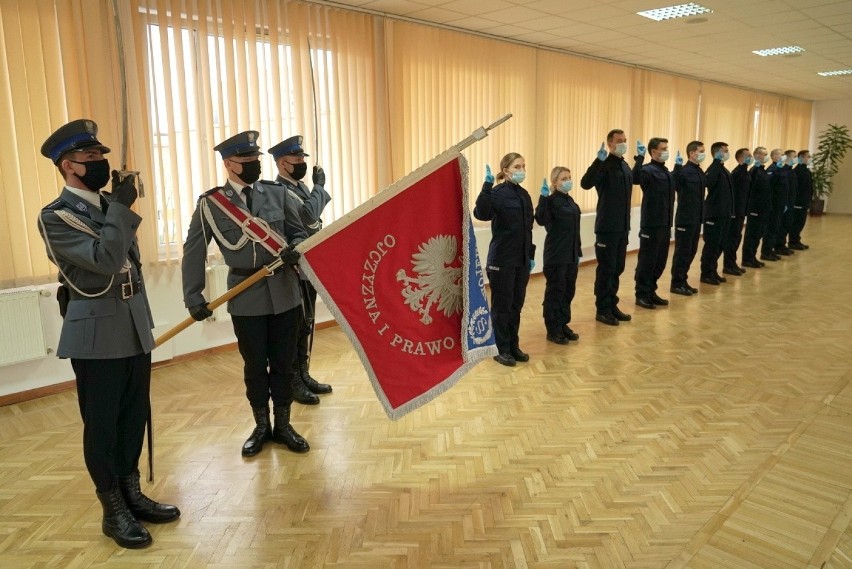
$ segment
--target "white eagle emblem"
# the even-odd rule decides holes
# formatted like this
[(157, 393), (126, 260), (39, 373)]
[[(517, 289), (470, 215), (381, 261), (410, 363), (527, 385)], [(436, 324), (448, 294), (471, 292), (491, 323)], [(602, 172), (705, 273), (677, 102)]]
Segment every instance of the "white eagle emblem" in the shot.
[(416, 277), (409, 277), (404, 269), (397, 271), (396, 280), (405, 284), (401, 292), (405, 302), (411, 309), (421, 315), (420, 322), (429, 325), (433, 320), (430, 314), (434, 304), (447, 317), (462, 310), (462, 275), (461, 258), (458, 252), (457, 237), (449, 235), (439, 235), (420, 245), (417, 252), (412, 255), (411, 262)]

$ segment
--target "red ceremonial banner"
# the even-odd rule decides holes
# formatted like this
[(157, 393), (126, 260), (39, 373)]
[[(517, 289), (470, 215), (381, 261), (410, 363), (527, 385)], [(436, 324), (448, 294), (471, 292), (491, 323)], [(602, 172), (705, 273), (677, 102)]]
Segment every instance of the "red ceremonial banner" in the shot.
[[(300, 245), (302, 267), (357, 349), (379, 398), (390, 418), (397, 418), (430, 400), (453, 385), (477, 360), (495, 353), (487, 306), (477, 309), (474, 323), (466, 322), (468, 285), (484, 295), (478, 259), (469, 259), (469, 222), (466, 194), (466, 162), (458, 152), (451, 150)], [(486, 332), (473, 340), (477, 349), (468, 349), (466, 327)], [(468, 283), (468, 263), (476, 263), (477, 282)]]

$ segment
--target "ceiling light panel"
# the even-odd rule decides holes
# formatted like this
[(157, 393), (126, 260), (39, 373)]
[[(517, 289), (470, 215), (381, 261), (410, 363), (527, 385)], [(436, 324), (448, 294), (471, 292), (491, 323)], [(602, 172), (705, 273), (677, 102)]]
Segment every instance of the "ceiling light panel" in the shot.
[(843, 70), (828, 71), (822, 72), (818, 72), (818, 75), (823, 76), (833, 76), (852, 75), (852, 69), (845, 69)]
[(772, 49), (754, 50), (752, 53), (765, 57), (768, 56), (787, 55), (804, 52), (805, 50), (798, 46), (784, 46), (786, 47), (770, 48)]
[(694, 3), (689, 3), (639, 12), (636, 14), (657, 21), (662, 21), (672, 19), (688, 17), (700, 14), (706, 14), (713, 13), (713, 10)]

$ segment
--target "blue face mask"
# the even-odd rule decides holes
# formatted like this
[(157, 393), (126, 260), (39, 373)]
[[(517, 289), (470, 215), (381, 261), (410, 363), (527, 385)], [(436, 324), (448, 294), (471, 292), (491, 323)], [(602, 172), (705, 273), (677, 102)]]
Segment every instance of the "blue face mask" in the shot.
[(573, 187), (573, 181), (571, 180), (566, 180), (561, 183), (561, 185), (560, 189), (563, 193), (567, 193), (571, 191)]
[(521, 171), (517, 171), (513, 172), (511, 177), (513, 182), (518, 185), (522, 183), (525, 179), (526, 176), (525, 172)]
[(751, 156), (746, 156), (744, 160), (745, 165), (751, 165), (753, 162), (753, 157)]
[(785, 160), (783, 156), (781, 157), (780, 157), (776, 163), (776, 165), (778, 168), (782, 168), (785, 164)]

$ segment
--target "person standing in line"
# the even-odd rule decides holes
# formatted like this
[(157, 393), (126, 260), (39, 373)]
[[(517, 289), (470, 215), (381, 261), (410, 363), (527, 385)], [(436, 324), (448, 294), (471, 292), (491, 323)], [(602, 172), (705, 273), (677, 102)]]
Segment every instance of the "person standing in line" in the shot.
[(783, 173), (782, 168), (786, 165), (786, 160), (780, 149), (776, 148), (771, 151), (770, 155), (771, 165), (765, 170), (769, 180), (771, 199), (771, 209), (767, 216), (765, 230), (761, 250), (761, 260), (777, 262), (781, 259), (775, 250), (780, 237), (782, 221), (789, 186), (787, 177)]
[[(617, 326), (621, 322), (631, 320), (631, 316), (621, 311), (618, 306), (619, 279), (624, 270), (630, 227), (632, 188), (633, 184), (632, 171), (623, 158), (628, 148), (626, 136), (623, 130), (613, 129), (607, 134), (606, 143), (601, 145), (596, 157), (581, 179), (581, 188), (588, 190), (596, 188), (598, 199), (596, 209), (595, 232), (596, 236), (595, 247), (597, 265), (594, 289), (596, 300), (596, 320), (606, 325)], [(644, 155), (645, 149), (641, 142), (637, 142), (637, 154)]]
[(675, 202), (675, 182), (665, 163), (669, 159), (668, 139), (656, 137), (647, 142), (652, 162), (643, 166), (644, 154), (640, 153), (632, 173), (634, 183), (640, 185), (643, 193), (642, 198), (639, 236), (640, 242), (635, 278), (636, 304), (642, 308), (651, 309), (669, 304), (668, 300), (662, 298), (656, 293), (658, 280), (664, 271), (668, 257)]
[[(302, 224), (308, 236), (313, 235), (322, 229), (321, 213), (331, 200), (331, 195), (325, 190), (326, 174), (320, 166), (313, 166), (312, 176), (313, 188), (309, 189), (302, 180), (308, 171), (305, 157), (310, 156), (303, 150), (303, 136), (297, 134), (268, 149), (273, 158), (278, 169), (278, 176), (275, 181), (283, 186), (298, 209)], [(300, 282), (305, 315), (297, 343), (297, 354), (294, 371), (291, 376), (294, 401), (310, 405), (320, 403), (317, 395), (332, 393), (331, 385), (320, 383), (309, 374), (310, 350), (310, 342), (315, 315), (316, 290), (304, 274), (300, 272)]]
[(728, 228), (733, 212), (733, 183), (730, 173), (723, 164), (729, 159), (728, 144), (724, 142), (714, 142), (711, 146), (713, 161), (706, 172), (707, 192), (705, 201), (704, 238), (701, 261), (701, 275), (700, 282), (713, 285), (718, 285), (728, 280), (718, 274), (718, 261), (726, 243)]
[(565, 167), (557, 166), (551, 171), (550, 184), (544, 179), (538, 204), (535, 211), (535, 219), (547, 232), (544, 245), (543, 270), (546, 280), (543, 304), (543, 316), (547, 332), (546, 339), (557, 344), (566, 344), (570, 341), (577, 341), (580, 337), (569, 326), (571, 319), (571, 304), (575, 295), (579, 261), (582, 254), (580, 231), (581, 212), (579, 207), (570, 195), (573, 185), (571, 170)]
[(749, 198), (747, 208), (748, 213), (742, 252), (742, 265), (751, 268), (762, 268), (766, 264), (756, 259), (760, 241), (765, 235), (767, 221), (772, 209), (770, 184), (769, 177), (764, 167), (767, 160), (767, 150), (763, 147), (756, 147), (753, 154), (754, 165), (749, 172), (750, 180)]
[(810, 163), (811, 156), (808, 150), (803, 150), (798, 152), (798, 159), (799, 165), (794, 170), (797, 180), (797, 188), (796, 199), (794, 207), (794, 219), (793, 226), (790, 233), (790, 242), (788, 246), (790, 249), (799, 251), (809, 249), (809, 246), (801, 242), (801, 234), (807, 221), (808, 212), (813, 196), (813, 186), (812, 173), (808, 167)]
[(133, 174), (122, 179), (117, 171), (112, 171), (112, 191), (108, 198), (99, 192), (110, 180), (110, 165), (104, 155), (111, 151), (97, 139), (98, 127), (93, 120), (78, 119), (59, 128), (42, 144), (41, 153), (55, 164), (66, 183), (57, 200), (46, 206), (39, 215), (38, 228), (46, 246), (48, 258), (58, 267), (61, 285), (57, 292), (63, 322), (57, 353), (58, 358), (69, 358), (76, 378), (77, 397), (83, 424), (83, 451), (85, 463), (103, 510), (101, 531), (123, 548), (143, 548), (153, 543), (150, 533), (139, 522), (164, 523), (176, 520), (181, 514), (176, 506), (158, 503), (142, 494), (138, 467), (146, 424), (150, 416), (151, 352), (154, 348), (153, 321), (142, 275), (142, 264), (136, 234), (142, 218), (130, 209), (138, 195)]
[[(296, 210), (282, 186), (259, 182), (261, 167), (257, 131), (245, 131), (231, 137), (214, 148), (221, 156), (228, 178), (224, 185), (210, 190), (200, 196), (188, 230), (182, 263), (184, 302), (191, 316), (199, 322), (213, 315), (204, 296), (206, 259), (209, 241), (214, 238), (229, 268), (228, 283), (230, 289), (280, 257), (284, 265), (229, 301), (228, 308), (244, 365), (246, 393), (256, 425), (241, 449), (242, 456), (255, 456), (270, 439), (297, 453), (309, 452), (309, 444), (290, 424), (292, 396), (292, 375), (296, 352), (296, 345), (302, 317), (302, 299), (295, 267), (301, 255), (294, 248), (307, 237)], [(273, 402), (274, 426), (270, 424), (269, 399)]]
[(784, 208), (782, 215), (780, 236), (776, 248), (777, 254), (788, 256), (795, 254), (793, 250), (787, 246), (789, 235), (793, 228), (795, 215), (795, 208), (798, 191), (798, 178), (795, 173), (798, 163), (798, 158), (795, 150), (787, 150), (785, 153), (785, 165), (782, 169), (782, 173), (786, 176), (788, 182), (788, 186)]
[(675, 248), (672, 261), (671, 292), (684, 296), (690, 296), (698, 293), (698, 289), (688, 284), (688, 271), (697, 253), (703, 217), (704, 197), (706, 183), (704, 171), (700, 168), (706, 157), (704, 143), (696, 140), (689, 143), (686, 148), (687, 160), (685, 166), (679, 152), (676, 158), (674, 172), (678, 205), (675, 220)]
[(735, 153), (737, 165), (730, 174), (733, 182), (734, 202), (734, 216), (731, 221), (727, 242), (724, 252), (723, 263), (723, 274), (739, 276), (747, 272), (737, 264), (737, 254), (742, 240), (744, 224), (748, 206), (749, 192), (751, 184), (751, 180), (748, 170), (753, 161), (751, 151), (747, 148), (740, 148)]
[(498, 353), (493, 359), (502, 365), (515, 366), (518, 361), (529, 362), (529, 355), (522, 351), (519, 345), (519, 328), (529, 277), (534, 265), (535, 246), (532, 241), (533, 211), (532, 201), (528, 193), (521, 185), (526, 178), (525, 161), (519, 153), (509, 153), (502, 158), (497, 176), (498, 185), (494, 186), (494, 177), (487, 165), (485, 181), (477, 199), (473, 213), (478, 220), (491, 221), (492, 239), (489, 246), (486, 268), (491, 290), (491, 313)]

